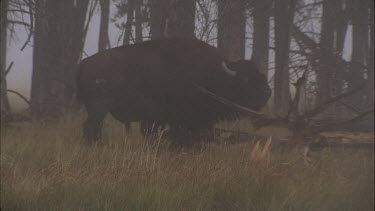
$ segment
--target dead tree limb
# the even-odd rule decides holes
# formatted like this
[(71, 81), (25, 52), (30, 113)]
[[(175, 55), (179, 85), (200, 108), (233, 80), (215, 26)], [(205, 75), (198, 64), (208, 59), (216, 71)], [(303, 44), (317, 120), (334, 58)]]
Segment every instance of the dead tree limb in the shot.
[(357, 122), (361, 120), (368, 115), (372, 113), (374, 113), (374, 109), (370, 109), (370, 110), (365, 111), (359, 114), (355, 117), (351, 119), (342, 121), (329, 124), (327, 124), (319, 126), (319, 131), (325, 131), (334, 129), (340, 126), (342, 126)]
[(32, 7), (31, 0), (28, 0), (29, 15), (30, 21), (30, 27), (29, 31), (28, 36), (25, 42), (21, 48), (21, 50), (22, 52), (29, 43), (30, 43), (33, 33), (34, 29), (34, 20), (32, 11)]
[(14, 62), (12, 61), (7, 68), (4, 73), (4, 79), (6, 77), (11, 70), (13, 66)]
[(10, 93), (12, 93), (18, 96), (19, 97), (26, 103), (30, 106), (31, 104), (29, 100), (24, 96), (20, 93), (14, 90), (9, 89), (5, 90)]
[[(272, 126), (288, 128), (292, 133), (291, 142), (296, 143), (301, 143), (305, 142), (307, 137), (314, 138), (320, 137), (320, 133), (334, 127), (358, 121), (365, 117), (367, 115), (374, 111), (373, 109), (364, 112), (351, 119), (340, 122), (332, 123), (334, 124), (318, 125), (315, 120), (314, 122), (311, 118), (323, 111), (330, 104), (338, 101), (345, 97), (349, 96), (363, 89), (365, 86), (361, 86), (347, 92), (334, 97), (319, 105), (312, 110), (308, 111), (301, 115), (297, 115), (296, 118), (291, 118), (290, 114), (285, 117), (278, 117), (274, 118), (268, 117), (264, 114), (253, 110), (249, 108), (239, 105), (225, 98), (216, 95), (205, 88), (201, 86), (194, 84), (195, 88), (200, 92), (217, 101), (228, 106), (237, 111), (248, 116), (253, 120), (253, 124), (256, 129), (259, 129), (266, 126)], [(301, 85), (304, 81), (305, 76), (302, 76), (295, 85), (298, 90)], [(292, 103), (298, 103), (299, 99), (296, 95)], [(294, 108), (298, 114), (298, 108)], [(296, 94), (299, 92), (297, 89)]]
[(237, 104), (227, 99), (216, 95), (205, 88), (196, 84), (194, 84), (195, 88), (196, 88), (202, 93), (203, 93), (217, 101), (221, 103), (229, 106), (235, 109), (239, 112), (243, 113), (250, 116), (250, 117), (257, 118), (265, 118), (265, 116), (263, 113), (255, 111), (251, 109)]
[(326, 107), (327, 106), (340, 100), (344, 98), (354, 94), (366, 87), (363, 85), (360, 86), (344, 93), (331, 98), (320, 104), (313, 109), (300, 116), (299, 115), (299, 119), (307, 119), (315, 116), (323, 111)]

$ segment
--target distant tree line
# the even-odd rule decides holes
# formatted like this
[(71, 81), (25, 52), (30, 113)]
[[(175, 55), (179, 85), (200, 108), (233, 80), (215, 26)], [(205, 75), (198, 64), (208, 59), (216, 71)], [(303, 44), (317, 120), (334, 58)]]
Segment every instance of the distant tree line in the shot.
[[(273, 97), (270, 104), (276, 113), (282, 114), (289, 111), (295, 89), (293, 85), (304, 73), (308, 79), (304, 85), (299, 106), (303, 109), (326, 101), (335, 96), (363, 85), (364, 89), (335, 104), (330, 111), (335, 112), (342, 112), (346, 109), (356, 112), (374, 105), (374, 2), (370, 0), (112, 0), (1, 0), (1, 108), (4, 112), (10, 110), (6, 80), (7, 67), (6, 62), (6, 48), (9, 35), (17, 24), (24, 26), (29, 30), (30, 36), (26, 43), (33, 47), (33, 67), (31, 93), (29, 101), (32, 113), (40, 117), (58, 117), (72, 104), (75, 93), (75, 73), (79, 62), (84, 55), (83, 50), (88, 29), (92, 16), (100, 8), (100, 23), (98, 52), (119, 45), (126, 45), (151, 39), (162, 39), (170, 37), (187, 37), (200, 39), (216, 46), (231, 60), (244, 59), (247, 52), (251, 52), (251, 57), (258, 65), (261, 71), (267, 75), (273, 88)], [(122, 32), (118, 43), (109, 43), (109, 25), (112, 20)], [(115, 15), (111, 16), (110, 8), (116, 8)], [(344, 57), (344, 53), (349, 54), (349, 60)]]

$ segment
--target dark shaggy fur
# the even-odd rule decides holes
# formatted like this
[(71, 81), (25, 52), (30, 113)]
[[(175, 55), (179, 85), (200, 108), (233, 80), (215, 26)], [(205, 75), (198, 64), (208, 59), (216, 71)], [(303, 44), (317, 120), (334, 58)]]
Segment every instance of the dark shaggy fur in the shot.
[(265, 105), (271, 93), (264, 75), (258, 72), (256, 65), (251, 61), (243, 60), (226, 63), (229, 68), (237, 72), (237, 76), (231, 76), (223, 71), (222, 63), (225, 59), (218, 49), (196, 39), (176, 38), (150, 41), (137, 44), (110, 49), (87, 58), (81, 62), (77, 80), (77, 94), (87, 109), (88, 117), (84, 125), (84, 132), (88, 140), (95, 140), (99, 138), (102, 120), (108, 112), (121, 122), (141, 121), (154, 122), (158, 124), (169, 123), (171, 134), (180, 135), (210, 130), (216, 120), (230, 118), (236, 113), (230, 108), (210, 98), (195, 88), (195, 84), (201, 86), (221, 97), (225, 98), (238, 104), (256, 110)]

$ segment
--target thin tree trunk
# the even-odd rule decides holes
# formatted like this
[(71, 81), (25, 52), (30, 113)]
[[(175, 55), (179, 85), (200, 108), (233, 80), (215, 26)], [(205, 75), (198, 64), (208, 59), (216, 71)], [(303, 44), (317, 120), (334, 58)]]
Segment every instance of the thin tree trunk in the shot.
[(109, 47), (109, 42), (108, 31), (109, 23), (110, 5), (110, 0), (100, 0), (101, 14), (100, 24), (99, 41), (99, 47), (98, 45), (99, 52), (105, 50)]
[(164, 19), (165, 19), (164, 26), (163, 37), (193, 37), (195, 36), (194, 32), (195, 28), (195, 0), (165, 0), (163, 6), (163, 12), (165, 12)]
[(135, 41), (138, 43), (143, 41), (143, 36), (142, 17), (141, 10), (143, 5), (143, 1), (141, 0), (136, 0), (135, 5)]
[(275, 104), (276, 112), (280, 114), (286, 114), (289, 108), (291, 98), (290, 94), (289, 67), (289, 52), (291, 36), (291, 28), (293, 24), (294, 11), (296, 4), (296, 0), (292, 0), (284, 1), (275, 0), (275, 62), (274, 92)]
[(269, 46), (269, 38), (270, 22), (269, 20), (270, 16), (270, 12), (272, 1), (256, 0), (255, 3), (253, 15), (254, 24), (253, 41), (253, 50), (252, 59), (258, 66), (261, 72), (267, 76), (268, 74), (268, 68)]
[(7, 85), (5, 73), (7, 67), (6, 66), (7, 45), (7, 23), (8, 21), (7, 16), (8, 4), (8, 0), (2, 0), (1, 3), (1, 26), (0, 24), (1, 30), (1, 54), (0, 63), (1, 73), (0, 78), (1, 88), (0, 86), (1, 92), (0, 98), (1, 104), (1, 112), (9, 112), (10, 109), (10, 105), (8, 97), (6, 90), (7, 89)]
[(245, 8), (245, 4), (244, 0), (219, 0), (218, 3), (218, 47), (230, 60), (234, 60), (243, 59), (245, 54), (245, 31), (246, 25)]
[(338, 10), (335, 18), (336, 27), (336, 41), (335, 45), (336, 51), (340, 54), (342, 54), (345, 42), (346, 33), (348, 28), (349, 18), (350, 11), (349, 0), (336, 0), (335, 3), (335, 10)]
[[(68, 106), (72, 103), (75, 90), (75, 79), (77, 64), (83, 49), (85, 36), (84, 31), (85, 21), (89, 4), (89, 0), (82, 0), (78, 1), (72, 0), (67, 0), (63, 1), (55, 1), (56, 7), (53, 7), (56, 9), (55, 13), (50, 13), (50, 16), (56, 15), (56, 25), (52, 28), (56, 33), (54, 37), (52, 33), (51, 40), (53, 43), (53, 39), (58, 41), (55, 49), (51, 49), (52, 53), (55, 50), (60, 59), (56, 59), (56, 63), (52, 63), (53, 76), (51, 77), (52, 82), (53, 100), (57, 100), (57, 104), (62, 104), (58, 110), (65, 111), (66, 105)], [(55, 59), (51, 59), (52, 62)], [(58, 106), (54, 105), (52, 106), (56, 107)]]
[(150, 26), (151, 39), (159, 39), (167, 37), (195, 37), (195, 14), (196, 6), (195, 8), (196, 0), (151, 0), (150, 3), (150, 9), (151, 13), (150, 20)]
[(40, 101), (42, 97), (42, 92), (47, 90), (43, 90), (44, 85), (45, 81), (42, 78), (44, 72), (46, 72), (46, 67), (44, 64), (44, 59), (46, 58), (45, 54), (47, 54), (45, 50), (47, 48), (45, 41), (47, 38), (46, 33), (47, 24), (44, 19), (46, 15), (45, 14), (45, 0), (36, 0), (35, 20), (33, 46), (34, 44), (33, 51), (33, 63), (32, 80), (30, 96), (31, 106), (31, 110), (34, 115), (39, 116), (41, 112), (41, 108)]
[(131, 42), (130, 41), (132, 35), (132, 31), (134, 15), (134, 6), (135, 0), (128, 0), (127, 15), (127, 19), (125, 27), (125, 32), (124, 36), (123, 45), (127, 45)]
[(195, 32), (194, 34), (195, 28), (195, 19), (196, 1), (194, 0), (184, 0), (182, 1), (177, 1), (176, 16), (176, 21), (175, 21), (177, 26), (174, 28), (177, 30), (171, 33), (175, 36), (191, 37), (195, 37)]
[[(334, 15), (335, 21), (335, 39), (334, 50), (330, 53), (335, 55), (337, 58), (342, 58), (345, 42), (345, 40), (348, 28), (350, 10), (349, 1), (351, 0), (335, 0), (334, 3), (335, 11)], [(336, 95), (342, 93), (344, 85), (345, 68), (342, 68), (341, 61), (334, 59), (333, 61), (335, 62), (333, 66), (334, 68), (334, 73), (333, 80), (334, 80), (333, 87), (333, 94)]]
[(374, 36), (375, 38), (374, 29), (374, 2), (372, 1), (370, 1), (370, 16), (369, 14), (370, 20), (370, 35), (369, 52), (367, 60), (368, 68), (368, 77), (367, 81), (368, 93), (368, 102), (369, 106), (374, 106), (374, 58)]
[[(367, 49), (368, 41), (368, 5), (361, 1), (353, 0), (353, 14), (352, 18), (353, 22), (352, 47), (351, 63), (349, 75), (350, 75), (349, 85), (349, 89), (357, 87), (364, 83), (364, 68), (366, 60)], [(364, 100), (363, 95), (365, 93), (361, 92), (349, 98), (351, 104), (359, 108), (364, 107)]]
[(321, 31), (320, 48), (321, 50), (319, 56), (319, 64), (316, 71), (317, 75), (317, 105), (327, 100), (332, 96), (333, 90), (333, 84), (334, 62), (328, 57), (334, 50), (334, 38), (335, 16), (334, 11), (336, 6), (334, 1), (329, 0), (325, 0), (323, 3), (323, 7), (322, 24)]
[(157, 0), (150, 0), (150, 29), (151, 39), (161, 39), (163, 36), (164, 27), (165, 23), (165, 13), (163, 13), (163, 2), (165, 1)]
[[(62, 43), (62, 34), (64, 26), (62, 24), (59, 19), (62, 15), (62, 11), (63, 3), (58, 0), (46, 0), (46, 16), (48, 23), (46, 37), (48, 38), (43, 42), (46, 42), (46, 49), (43, 50), (48, 53), (44, 59), (44, 64), (46, 67), (44, 70), (42, 78), (44, 87), (42, 87), (43, 90), (41, 100), (42, 101), (40, 105), (43, 117), (49, 117), (56, 118), (62, 114), (62, 107), (56, 105), (63, 103), (62, 96), (63, 98), (63, 88), (64, 84), (62, 83), (64, 75), (63, 74), (63, 61), (66, 61), (62, 52), (63, 46), (65, 45), (69, 45), (69, 43)], [(64, 15), (68, 15), (70, 11), (66, 11), (68, 13)]]

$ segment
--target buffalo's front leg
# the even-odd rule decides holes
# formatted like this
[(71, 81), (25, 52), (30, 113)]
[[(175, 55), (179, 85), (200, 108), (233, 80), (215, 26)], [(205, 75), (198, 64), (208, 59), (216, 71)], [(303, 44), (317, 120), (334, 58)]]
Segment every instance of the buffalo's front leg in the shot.
[(101, 130), (104, 118), (105, 118), (107, 111), (104, 109), (99, 107), (95, 107), (98, 109), (91, 108), (87, 108), (87, 113), (88, 115), (86, 121), (85, 121), (83, 126), (83, 130), (85, 141), (86, 143), (90, 144), (95, 142), (101, 139)]
[(156, 133), (160, 130), (158, 129), (163, 130), (165, 128), (166, 124), (166, 123), (162, 121), (158, 121), (144, 120), (146, 121), (141, 121), (141, 132), (143, 136), (148, 136), (158, 134)]

